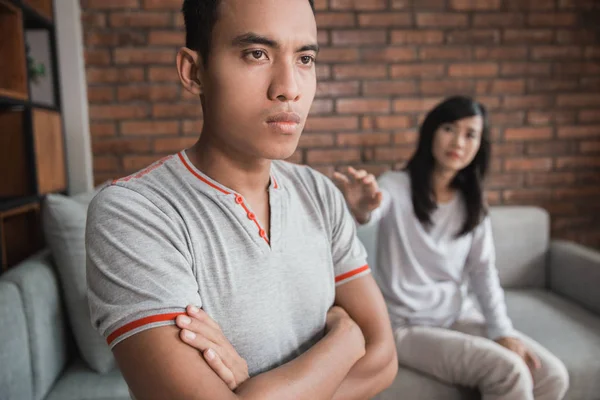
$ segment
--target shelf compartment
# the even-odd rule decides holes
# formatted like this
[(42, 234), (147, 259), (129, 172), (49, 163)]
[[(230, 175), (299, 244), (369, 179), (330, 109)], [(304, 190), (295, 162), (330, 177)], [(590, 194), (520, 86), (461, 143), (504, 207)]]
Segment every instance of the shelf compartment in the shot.
[(52, 0), (24, 0), (23, 3), (28, 6), (42, 16), (47, 19), (51, 21), (53, 20), (53, 4)]
[(28, 99), (27, 75), (22, 14), (20, 10), (6, 0), (0, 0), (0, 72), (0, 96), (8, 97), (23, 100)]
[(54, 192), (65, 191), (67, 184), (64, 144), (61, 116), (59, 113), (43, 109), (32, 109), (32, 122), (35, 160), (37, 175), (37, 182), (38, 194), (42, 195)]
[(29, 157), (27, 135), (26, 118), (26, 112), (22, 109), (6, 109), (0, 110), (0, 125), (2, 128), (0, 134), (0, 175), (2, 178), (0, 181), (0, 198), (8, 198), (15, 197), (30, 196), (35, 194), (35, 190), (32, 184), (33, 183), (31, 165), (28, 161)]
[(39, 203), (32, 203), (21, 207), (0, 213), (0, 247), (2, 251), (0, 262), (0, 270), (5, 270), (17, 264), (43, 248), (44, 242), (41, 227), (40, 208)]

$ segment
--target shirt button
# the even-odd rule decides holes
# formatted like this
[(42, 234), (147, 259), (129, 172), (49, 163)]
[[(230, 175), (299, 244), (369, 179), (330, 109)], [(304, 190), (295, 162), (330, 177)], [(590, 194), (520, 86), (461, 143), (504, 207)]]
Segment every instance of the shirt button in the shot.
[(238, 195), (235, 196), (235, 201), (237, 204), (241, 204), (243, 203), (243, 199), (242, 196)]
[(251, 212), (250, 211), (247, 215), (250, 220), (254, 220), (255, 219), (255, 215)]
[(266, 237), (266, 233), (262, 228), (259, 232), (260, 237), (264, 238)]

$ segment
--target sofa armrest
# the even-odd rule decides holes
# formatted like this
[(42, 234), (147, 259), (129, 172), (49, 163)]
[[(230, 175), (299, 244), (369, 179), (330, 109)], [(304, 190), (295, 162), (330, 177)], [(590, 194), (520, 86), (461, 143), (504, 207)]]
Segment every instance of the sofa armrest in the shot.
[(549, 260), (549, 284), (552, 291), (575, 302), (600, 316), (600, 252), (572, 242), (555, 240), (551, 242)]

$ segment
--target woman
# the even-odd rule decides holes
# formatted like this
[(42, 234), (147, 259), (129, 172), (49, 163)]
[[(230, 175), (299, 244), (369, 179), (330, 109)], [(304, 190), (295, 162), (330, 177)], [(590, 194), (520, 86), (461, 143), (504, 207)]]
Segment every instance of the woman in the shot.
[[(554, 400), (563, 398), (568, 386), (568, 375), (563, 364), (539, 344), (515, 331), (507, 315), (503, 292), (498, 279), (490, 220), (487, 213), (482, 183), (488, 169), (490, 158), (489, 128), (486, 110), (482, 105), (467, 97), (451, 97), (435, 107), (426, 117), (421, 127), (418, 148), (404, 171), (384, 173), (377, 183), (373, 175), (349, 168), (347, 176), (336, 172), (335, 179), (343, 193), (352, 213), (359, 224), (379, 224), (378, 264), (374, 272), (387, 303), (394, 330), (400, 365), (414, 369), (448, 383), (478, 388), (485, 399), (521, 400), (532, 399)], [(467, 283), (476, 296), (482, 312), (476, 308), (467, 295)]]

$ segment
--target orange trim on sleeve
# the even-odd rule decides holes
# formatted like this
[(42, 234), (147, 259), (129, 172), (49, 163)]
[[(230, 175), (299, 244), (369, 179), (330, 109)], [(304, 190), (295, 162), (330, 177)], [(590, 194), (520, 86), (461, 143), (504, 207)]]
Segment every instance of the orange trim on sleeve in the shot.
[(369, 265), (365, 265), (363, 266), (338, 276), (335, 279), (335, 283), (339, 283), (339, 282), (359, 274), (370, 269)]
[(116, 338), (133, 330), (142, 326), (147, 325), (152, 323), (168, 321), (173, 320), (179, 315), (185, 314), (183, 311), (178, 313), (173, 313), (156, 315), (147, 317), (131, 322), (116, 330), (107, 337), (107, 342), (109, 346)]

